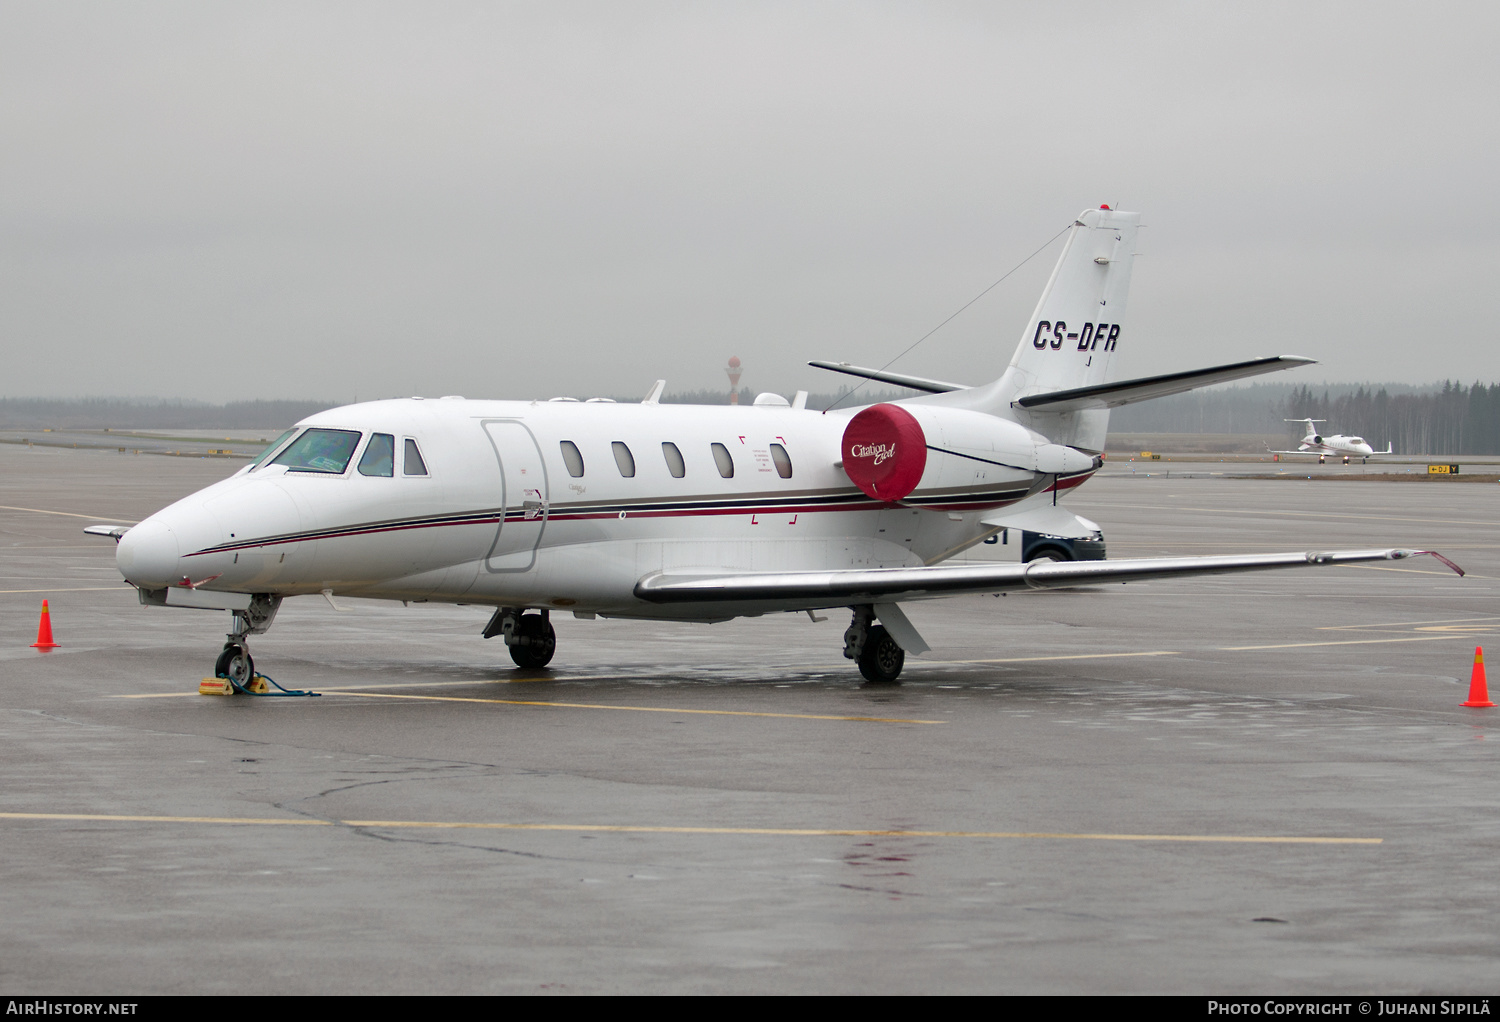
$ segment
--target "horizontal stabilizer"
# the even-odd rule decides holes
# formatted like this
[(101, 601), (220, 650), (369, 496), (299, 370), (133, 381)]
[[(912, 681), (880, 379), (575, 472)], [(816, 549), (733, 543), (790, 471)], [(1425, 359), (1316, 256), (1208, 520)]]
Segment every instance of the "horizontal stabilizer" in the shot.
[(980, 519), (982, 525), (1027, 531), (1072, 539), (1091, 537), (1097, 530), (1097, 526), (1088, 522), (1061, 506), (1052, 503), (1051, 495), (1045, 493), (989, 513)]
[(1208, 368), (1027, 396), (1013, 402), (1017, 406), (1031, 411), (1056, 412), (1109, 408), (1175, 394), (1219, 383), (1315, 363), (1314, 359), (1296, 356), (1275, 356)]
[[(868, 603), (889, 603), (962, 594), (1036, 590), (1248, 571), (1400, 559), (1430, 551), (1400, 549), (1128, 559), (1088, 561), (1011, 563), (819, 571), (744, 573), (694, 576), (656, 572), (646, 575), (634, 586), (637, 598), (656, 604), (702, 603), (768, 605), (787, 610), (817, 609)], [(1460, 573), (1456, 566), (1436, 555)]]
[(814, 367), (930, 393), (942, 393), (970, 389), (968, 386), (884, 371), (853, 366), (847, 363), (838, 363), (823, 361), (811, 361), (807, 364)]

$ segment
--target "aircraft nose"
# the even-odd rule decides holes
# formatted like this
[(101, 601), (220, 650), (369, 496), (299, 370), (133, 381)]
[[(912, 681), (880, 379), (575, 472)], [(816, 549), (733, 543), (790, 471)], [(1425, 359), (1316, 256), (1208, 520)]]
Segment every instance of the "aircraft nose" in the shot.
[(117, 565), (126, 580), (141, 588), (161, 589), (180, 579), (178, 565), (180, 552), (177, 536), (164, 521), (149, 519), (125, 532), (117, 546)]

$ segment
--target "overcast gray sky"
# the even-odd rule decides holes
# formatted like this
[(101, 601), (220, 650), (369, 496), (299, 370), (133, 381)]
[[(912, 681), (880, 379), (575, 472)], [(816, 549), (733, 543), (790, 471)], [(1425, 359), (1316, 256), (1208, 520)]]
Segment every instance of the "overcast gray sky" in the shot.
[[(1089, 207), (1105, 202), (1145, 214), (1119, 370), (1128, 377), (1276, 353), (1308, 354), (1324, 363), (1283, 380), (1500, 380), (1493, 298), (1500, 254), (1487, 226), (1496, 216), (1500, 5), (1475, 3), (564, 3), (110, 3), (0, 2), (0, 396), (155, 395), (217, 400), (451, 394), (504, 397), (642, 393), (660, 376), (675, 390), (724, 386), (723, 363), (739, 354), (751, 389), (833, 389), (841, 379), (803, 366), (812, 357), (882, 365)], [(967, 383), (993, 379), (1008, 358), (1058, 251), (1055, 245), (893, 368)]]

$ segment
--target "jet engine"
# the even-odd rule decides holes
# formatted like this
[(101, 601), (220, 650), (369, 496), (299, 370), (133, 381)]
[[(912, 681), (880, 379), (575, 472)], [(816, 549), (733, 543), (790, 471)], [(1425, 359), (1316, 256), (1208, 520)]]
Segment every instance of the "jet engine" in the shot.
[(976, 411), (921, 405), (882, 404), (867, 407), (851, 418), (842, 436), (842, 462), (845, 473), (866, 494), (882, 501), (919, 503), (934, 507), (933, 500), (953, 500), (969, 508), (1007, 504), (1035, 490), (1050, 477), (1078, 475), (1096, 470), (1101, 461), (1094, 455), (1055, 443), (1018, 423)]

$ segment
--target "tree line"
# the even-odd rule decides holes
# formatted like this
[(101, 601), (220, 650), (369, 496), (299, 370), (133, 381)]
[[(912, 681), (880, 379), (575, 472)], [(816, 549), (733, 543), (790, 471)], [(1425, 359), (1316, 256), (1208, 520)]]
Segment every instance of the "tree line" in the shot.
[(1110, 421), (1111, 432), (1196, 433), (1223, 433), (1281, 435), (1293, 443), (1302, 439), (1303, 427), (1286, 419), (1309, 418), (1328, 420), (1316, 426), (1322, 432), (1361, 436), (1378, 450), (1391, 443), (1397, 453), (1443, 455), (1500, 454), (1500, 384), (1445, 382), (1439, 385), (1369, 384), (1325, 385), (1321, 387), (1274, 383), (1200, 390), (1115, 409)]
[(1362, 436), (1377, 449), (1383, 449), (1388, 441), (1398, 453), (1446, 455), (1500, 454), (1500, 384), (1485, 385), (1478, 382), (1469, 387), (1445, 380), (1439, 390), (1416, 394), (1391, 394), (1384, 388), (1377, 390), (1363, 388), (1333, 398), (1326, 390), (1321, 396), (1306, 386), (1292, 392), (1283, 406), (1284, 418), (1300, 416), (1329, 419), (1317, 429)]

